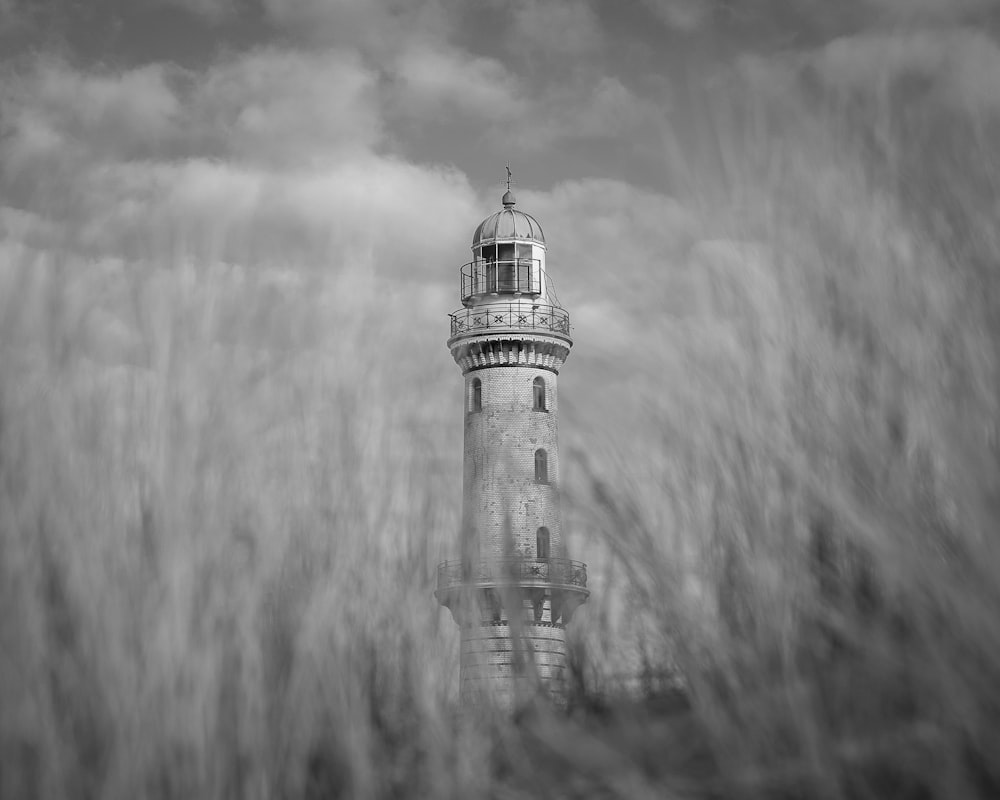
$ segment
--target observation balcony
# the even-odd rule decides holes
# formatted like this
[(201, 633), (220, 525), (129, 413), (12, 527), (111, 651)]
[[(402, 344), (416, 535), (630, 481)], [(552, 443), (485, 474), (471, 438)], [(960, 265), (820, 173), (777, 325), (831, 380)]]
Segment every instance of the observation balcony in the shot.
[(504, 624), (505, 612), (508, 620), (514, 609), (537, 622), (565, 625), (569, 622), (574, 612), (588, 598), (586, 565), (581, 562), (555, 558), (513, 557), (475, 563), (448, 561), (439, 564), (435, 596), (441, 604), (447, 607), (460, 625), (481, 623)]
[(461, 309), (449, 315), (451, 320), (451, 337), (495, 331), (528, 330), (549, 333), (556, 333), (568, 337), (570, 333), (569, 315), (565, 310), (555, 306), (545, 305), (529, 305), (525, 302), (510, 302), (508, 303), (493, 303)]
[(521, 295), (538, 295), (542, 293), (542, 269), (540, 259), (524, 257), (509, 259), (479, 259), (461, 266), (461, 297), (463, 304), (475, 298), (498, 293)]
[(539, 587), (587, 592), (587, 568), (585, 563), (568, 559), (548, 558), (515, 557), (465, 564), (461, 561), (446, 561), (439, 564), (437, 581), (438, 593), (444, 593), (461, 586), (471, 586), (479, 588), (489, 588), (501, 585), (510, 585), (531, 588)]

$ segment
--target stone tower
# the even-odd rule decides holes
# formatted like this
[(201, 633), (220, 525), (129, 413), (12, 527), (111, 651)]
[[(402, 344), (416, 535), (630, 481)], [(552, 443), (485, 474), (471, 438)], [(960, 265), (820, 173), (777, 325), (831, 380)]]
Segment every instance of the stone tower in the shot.
[(533, 217), (516, 209), (509, 182), (502, 209), (486, 218), (475, 231), (472, 246), (473, 260), (461, 267), (461, 309), (451, 314), (449, 348), (464, 377), (464, 482), (460, 559), (439, 565), (436, 599), (450, 609), (461, 630), (460, 695), (463, 704), (488, 703), (509, 709), (543, 693), (557, 704), (565, 704), (567, 659), (565, 629), (575, 609), (588, 597), (586, 565), (568, 559), (560, 517), (557, 376), (572, 347), (568, 313), (560, 307), (546, 269), (546, 245), (541, 227)]

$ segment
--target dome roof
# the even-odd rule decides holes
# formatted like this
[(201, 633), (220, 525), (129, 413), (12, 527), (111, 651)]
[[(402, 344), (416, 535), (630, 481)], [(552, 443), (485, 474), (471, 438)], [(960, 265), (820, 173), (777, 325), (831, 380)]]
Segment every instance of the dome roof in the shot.
[(474, 235), (472, 244), (473, 248), (477, 247), (481, 244), (490, 243), (496, 240), (531, 240), (544, 245), (545, 241), (541, 225), (530, 215), (514, 209), (515, 201), (514, 195), (508, 189), (503, 198), (504, 208), (483, 220), (477, 228)]

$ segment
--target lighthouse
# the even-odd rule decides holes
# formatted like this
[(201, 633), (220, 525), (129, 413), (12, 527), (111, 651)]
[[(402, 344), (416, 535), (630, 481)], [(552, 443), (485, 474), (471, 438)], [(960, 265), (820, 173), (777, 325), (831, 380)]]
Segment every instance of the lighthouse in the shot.
[(464, 428), (463, 507), (458, 558), (439, 564), (436, 595), (460, 627), (460, 697), (462, 704), (513, 708), (543, 696), (565, 706), (567, 685), (566, 627), (576, 608), (588, 598), (586, 565), (568, 558), (560, 511), (557, 378), (572, 346), (568, 313), (560, 306), (546, 266), (546, 242), (538, 220), (518, 208), (508, 180), (501, 209), (480, 222), (472, 238), (472, 260), (460, 268), (461, 308), (450, 315), (449, 349), (464, 378), (462, 401)]

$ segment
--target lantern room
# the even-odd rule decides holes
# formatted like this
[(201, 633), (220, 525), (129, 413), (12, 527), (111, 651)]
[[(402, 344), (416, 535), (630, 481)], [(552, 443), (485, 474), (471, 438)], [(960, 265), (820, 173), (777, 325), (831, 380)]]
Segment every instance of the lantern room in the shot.
[(476, 229), (472, 242), (473, 261), (462, 268), (462, 301), (466, 306), (487, 302), (493, 302), (500, 297), (522, 297), (533, 299), (545, 297), (545, 240), (540, 224), (530, 215), (515, 209), (516, 200), (509, 188), (502, 198), (503, 209), (487, 217)]

